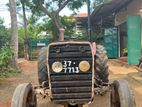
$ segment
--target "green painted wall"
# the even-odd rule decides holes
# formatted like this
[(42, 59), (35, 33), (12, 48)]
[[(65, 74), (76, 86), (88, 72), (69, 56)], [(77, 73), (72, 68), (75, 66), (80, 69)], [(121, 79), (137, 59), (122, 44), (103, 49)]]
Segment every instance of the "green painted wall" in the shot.
[(104, 37), (104, 45), (107, 51), (107, 54), (109, 58), (118, 58), (118, 42), (117, 29), (115, 28), (107, 28), (106, 30), (105, 28)]
[(128, 40), (127, 44), (128, 52), (128, 64), (138, 64), (139, 61), (138, 60), (141, 55), (141, 17), (139, 16), (128, 16), (127, 19), (127, 30)]

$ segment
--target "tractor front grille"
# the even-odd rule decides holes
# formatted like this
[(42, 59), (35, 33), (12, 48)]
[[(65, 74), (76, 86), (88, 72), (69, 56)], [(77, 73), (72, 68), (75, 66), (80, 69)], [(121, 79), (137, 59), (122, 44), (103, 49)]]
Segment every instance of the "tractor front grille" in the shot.
[[(91, 49), (89, 44), (59, 44), (61, 45), (56, 45), (50, 46), (49, 51), (49, 58), (48, 56), (49, 61), (50, 79), (53, 102), (58, 103), (73, 103), (82, 104), (90, 102), (92, 98), (92, 56)], [(62, 62), (60, 63), (64, 64), (64, 61), (70, 61), (74, 64), (71, 65), (71, 67), (76, 67), (80, 64), (78, 63), (84, 60), (87, 61), (90, 63), (90, 68), (88, 72), (86, 73), (84, 73), (80, 71), (78, 73), (74, 73), (67, 70), (66, 72), (62, 71), (60, 73), (56, 73), (52, 71), (52, 67), (51, 67), (54, 62), (57, 61)]]
[(51, 74), (51, 87), (53, 99), (53, 102), (58, 103), (67, 103), (65, 102), (72, 103), (80, 103), (80, 104), (89, 102), (90, 100), (91, 102), (92, 92), (92, 74), (72, 74), (68, 75), (64, 74), (59, 75)]

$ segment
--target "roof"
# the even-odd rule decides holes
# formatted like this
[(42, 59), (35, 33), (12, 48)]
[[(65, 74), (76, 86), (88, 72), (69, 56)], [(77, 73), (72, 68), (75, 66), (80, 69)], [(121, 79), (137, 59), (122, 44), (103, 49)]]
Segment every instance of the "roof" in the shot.
[(77, 13), (79, 14), (75, 15), (75, 18), (83, 17), (87, 17), (89, 15), (86, 13)]
[(94, 11), (92, 12), (91, 16), (92, 20), (98, 20), (102, 18), (100, 17), (108, 16), (112, 14), (114, 14), (118, 12), (123, 8), (127, 7), (128, 4), (132, 1), (134, 0), (112, 0), (111, 2), (104, 4), (101, 5), (96, 7)]
[[(93, 24), (95, 22), (99, 23), (97, 22), (101, 21), (102, 17), (104, 20), (104, 18), (108, 20), (114, 20), (114, 15), (122, 9), (128, 7), (126, 6), (134, 0), (113, 0), (109, 2), (101, 5), (97, 6), (91, 14), (91, 21), (93, 21)], [(80, 22), (83, 24), (81, 25), (86, 25), (87, 23), (87, 16), (85, 17), (78, 17), (76, 18), (78, 22)], [(77, 16), (79, 16), (78, 14)], [(80, 16), (82, 16), (81, 14)]]

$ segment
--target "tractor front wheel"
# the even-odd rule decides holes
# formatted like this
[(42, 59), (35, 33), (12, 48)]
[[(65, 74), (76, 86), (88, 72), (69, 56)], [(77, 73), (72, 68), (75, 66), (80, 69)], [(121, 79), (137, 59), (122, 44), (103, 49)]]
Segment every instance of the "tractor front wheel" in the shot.
[(124, 80), (115, 80), (112, 85), (111, 101), (111, 103), (112, 106), (110, 107), (136, 107), (136, 106), (132, 90), (128, 83)]
[(11, 107), (37, 107), (37, 106), (36, 96), (32, 88), (32, 85), (29, 83), (23, 83), (25, 84), (21, 84), (17, 86), (15, 90), (12, 98)]

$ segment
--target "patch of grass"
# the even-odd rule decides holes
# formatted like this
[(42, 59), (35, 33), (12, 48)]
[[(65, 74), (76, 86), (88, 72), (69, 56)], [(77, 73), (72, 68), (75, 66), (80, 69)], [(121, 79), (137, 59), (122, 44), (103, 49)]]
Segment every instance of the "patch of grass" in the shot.
[(10, 67), (2, 67), (4, 68), (0, 68), (0, 78), (3, 78), (1, 79), (5, 78), (18, 75), (21, 71), (22, 70), (12, 68)]

